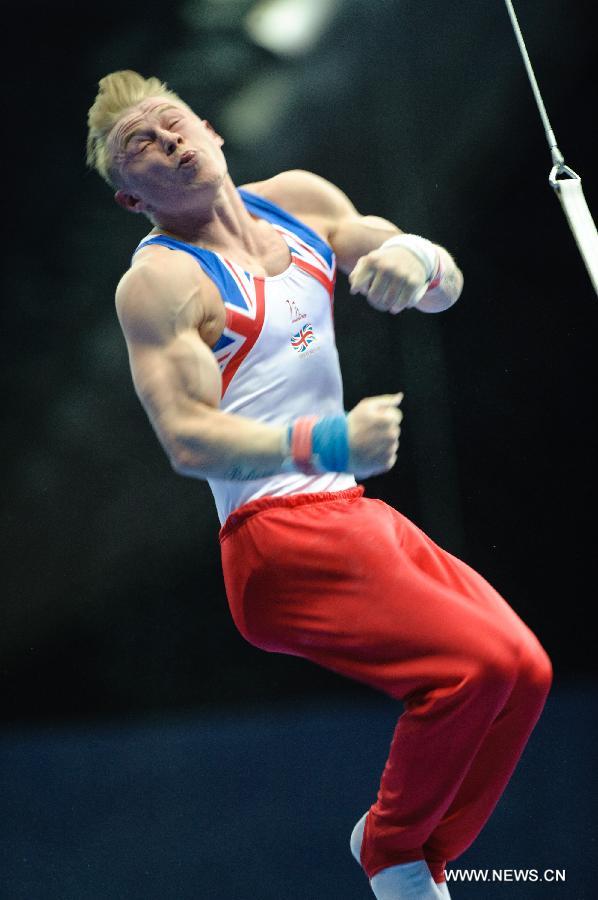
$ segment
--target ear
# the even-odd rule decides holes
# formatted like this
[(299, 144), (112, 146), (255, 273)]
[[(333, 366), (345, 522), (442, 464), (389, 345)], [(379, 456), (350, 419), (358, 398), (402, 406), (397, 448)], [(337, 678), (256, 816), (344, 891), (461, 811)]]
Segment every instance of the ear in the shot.
[(219, 147), (222, 147), (224, 143), (224, 139), (217, 133), (213, 127), (209, 122), (209, 121), (204, 119), (202, 122), (203, 124), (210, 133), (215, 141)]
[(126, 210), (135, 213), (141, 213), (145, 211), (145, 204), (141, 199), (136, 197), (121, 190), (117, 190), (114, 196), (116, 203)]

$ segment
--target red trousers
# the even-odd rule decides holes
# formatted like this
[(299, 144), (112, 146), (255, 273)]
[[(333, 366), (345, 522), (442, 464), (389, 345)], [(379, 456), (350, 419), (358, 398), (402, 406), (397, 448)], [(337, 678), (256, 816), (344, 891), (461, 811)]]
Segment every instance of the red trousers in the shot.
[(363, 485), (345, 491), (259, 498), (231, 513), (220, 532), (224, 579), (232, 616), (241, 634), (252, 644), (267, 651), (296, 655), (376, 688), (403, 702), (375, 803), (369, 808), (360, 861), (369, 878), (388, 866), (425, 858), (436, 881), (443, 881), (445, 861), (457, 858), (476, 838), (501, 796), (544, 705), (552, 679), (552, 666), (538, 640), (500, 595), (473, 569), (435, 544), (419, 528), (383, 501), (364, 497)]

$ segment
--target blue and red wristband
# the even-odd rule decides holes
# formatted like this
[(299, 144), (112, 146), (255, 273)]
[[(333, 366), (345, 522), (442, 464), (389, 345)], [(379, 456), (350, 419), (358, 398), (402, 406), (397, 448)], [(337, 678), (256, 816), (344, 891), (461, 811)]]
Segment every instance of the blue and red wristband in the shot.
[(289, 426), (287, 435), (290, 457), (296, 470), (308, 475), (317, 474), (328, 471), (348, 472), (349, 450), (347, 414), (340, 415), (320, 417), (314, 416), (301, 416)]

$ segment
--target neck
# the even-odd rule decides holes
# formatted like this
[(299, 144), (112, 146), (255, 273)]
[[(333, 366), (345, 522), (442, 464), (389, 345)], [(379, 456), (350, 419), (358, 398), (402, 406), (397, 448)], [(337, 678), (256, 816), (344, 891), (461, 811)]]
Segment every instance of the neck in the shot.
[(253, 249), (255, 222), (249, 214), (231, 178), (227, 176), (210, 205), (200, 209), (185, 210), (181, 212), (156, 211), (152, 218), (155, 226), (153, 233), (165, 234), (183, 241), (215, 250), (229, 250), (232, 244), (249, 250)]

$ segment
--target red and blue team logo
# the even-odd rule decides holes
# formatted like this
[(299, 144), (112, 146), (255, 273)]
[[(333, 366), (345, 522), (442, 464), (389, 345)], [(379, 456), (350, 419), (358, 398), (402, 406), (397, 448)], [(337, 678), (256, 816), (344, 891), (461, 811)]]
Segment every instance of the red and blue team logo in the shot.
[(311, 324), (306, 324), (296, 333), (291, 338), (291, 344), (300, 354), (307, 350), (309, 344), (313, 343), (317, 339), (313, 331)]

